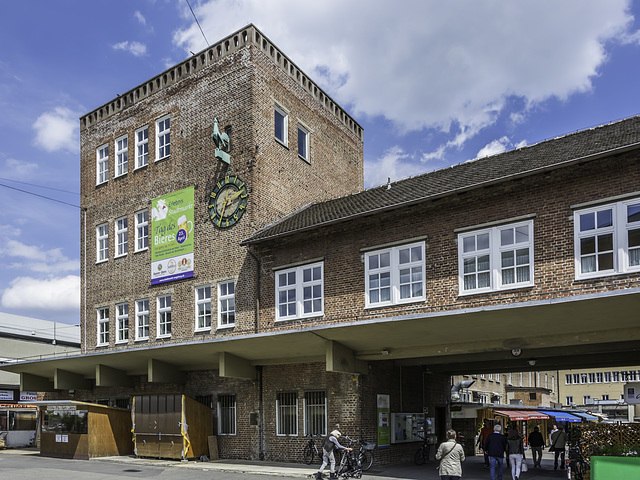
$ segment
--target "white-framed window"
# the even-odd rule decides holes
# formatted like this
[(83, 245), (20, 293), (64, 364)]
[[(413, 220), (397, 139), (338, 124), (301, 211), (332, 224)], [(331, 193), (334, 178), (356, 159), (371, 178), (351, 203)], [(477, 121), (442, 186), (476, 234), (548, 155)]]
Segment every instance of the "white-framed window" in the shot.
[(601, 372), (597, 372), (596, 375), (596, 383), (603, 383), (603, 373)]
[(327, 400), (325, 391), (310, 391), (304, 393), (304, 404), (303, 408), (304, 414), (304, 435), (319, 435), (326, 436), (327, 432)]
[(126, 255), (128, 250), (128, 228), (127, 217), (122, 217), (115, 220), (115, 234), (116, 244), (115, 257), (118, 257)]
[(303, 159), (308, 162), (310, 162), (310, 158), (309, 149), (310, 145), (309, 140), (309, 130), (300, 124), (298, 124), (298, 155)]
[(276, 104), (274, 107), (274, 135), (276, 140), (286, 146), (288, 146), (288, 113), (283, 109)]
[(574, 211), (574, 217), (575, 273), (576, 279), (582, 279), (640, 271), (640, 199), (623, 201), (582, 210)]
[(425, 282), (425, 242), (420, 242), (369, 252), (365, 254), (366, 307), (376, 307), (404, 303), (422, 301), (426, 299)]
[(230, 395), (219, 395), (217, 404), (218, 428), (218, 435), (236, 435), (237, 431), (236, 414), (236, 396), (232, 394)]
[(604, 383), (611, 383), (611, 372), (604, 372)]
[(459, 282), (459, 291), (461, 295), (532, 286), (533, 282), (533, 220), (500, 226), (458, 234)]
[(583, 395), (583, 405), (587, 405), (587, 404), (592, 402), (590, 402), (591, 398), (590, 395)]
[(573, 374), (573, 383), (576, 384), (580, 384), (580, 374)]
[(610, 398), (609, 399), (609, 394), (603, 394), (602, 396), (602, 400), (609, 400)]
[(276, 320), (286, 320), (296, 318), (302, 318), (323, 315), (323, 293), (324, 287), (323, 262), (319, 262), (278, 271), (276, 275)]
[(583, 384), (587, 384), (588, 382), (588, 377), (587, 373), (581, 373), (580, 376), (580, 383)]
[(207, 285), (198, 287), (195, 289), (196, 317), (196, 331), (207, 331), (211, 330), (211, 286)]
[(594, 372), (592, 372), (588, 374), (588, 383), (595, 383), (595, 381), (596, 377)]
[(171, 295), (164, 295), (157, 298), (157, 327), (158, 337), (171, 337)]
[(143, 210), (135, 213), (135, 252), (146, 250), (148, 249), (148, 210)]
[(129, 327), (128, 310), (128, 303), (116, 304), (116, 322), (117, 338), (116, 343), (126, 343), (128, 340), (128, 331)]
[(147, 299), (136, 300), (136, 340), (148, 340), (149, 336), (149, 300)]
[(171, 135), (170, 134), (170, 115), (166, 115), (156, 121), (156, 156), (155, 160), (157, 161), (170, 156)]
[(141, 168), (148, 165), (148, 125), (140, 128), (135, 131), (135, 147), (136, 157), (135, 168)]
[(276, 402), (276, 419), (277, 429), (276, 434), (279, 436), (297, 436), (298, 432), (298, 398), (296, 393), (290, 392), (277, 393)]
[(115, 147), (116, 169), (116, 177), (124, 175), (128, 172), (128, 139), (127, 135), (125, 135), (120, 137), (115, 140)]
[(231, 280), (231, 281), (220, 282), (218, 285), (218, 328), (234, 327), (235, 323), (235, 281)]
[(97, 263), (103, 262), (108, 260), (108, 223), (97, 225), (96, 230), (96, 251), (97, 255), (96, 260)]
[(566, 399), (566, 405), (570, 406), (571, 405), (573, 404), (573, 396), (567, 396)]
[(97, 148), (96, 153), (96, 168), (96, 184), (99, 185), (108, 182), (108, 167), (109, 145), (107, 144)]
[(107, 307), (97, 308), (97, 346), (105, 346), (109, 344), (109, 308)]
[(571, 385), (572, 383), (572, 375), (570, 374), (566, 374), (565, 377), (565, 384), (567, 385)]
[(620, 380), (620, 372), (616, 371), (612, 372), (611, 371), (612, 377), (612, 382), (619, 382)]

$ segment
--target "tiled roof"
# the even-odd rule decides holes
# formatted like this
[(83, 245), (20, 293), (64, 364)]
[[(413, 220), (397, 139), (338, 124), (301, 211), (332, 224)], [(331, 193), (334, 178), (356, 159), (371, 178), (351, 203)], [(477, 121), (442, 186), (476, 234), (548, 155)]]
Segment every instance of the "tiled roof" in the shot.
[(242, 244), (256, 243), (294, 233), (348, 220), (360, 216), (409, 205), (502, 181), (543, 171), (627, 149), (640, 147), (640, 116), (635, 116), (623, 120), (581, 131), (489, 157), (483, 158), (369, 189), (341, 198), (310, 204), (262, 229), (243, 241)]

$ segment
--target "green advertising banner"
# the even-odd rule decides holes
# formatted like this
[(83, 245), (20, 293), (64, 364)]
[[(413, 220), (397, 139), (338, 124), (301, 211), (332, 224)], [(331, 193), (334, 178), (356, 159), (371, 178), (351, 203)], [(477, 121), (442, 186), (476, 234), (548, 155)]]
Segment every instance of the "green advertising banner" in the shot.
[(186, 278), (193, 277), (194, 265), (193, 247), (194, 205), (194, 187), (189, 187), (182, 190), (156, 198), (152, 200), (150, 237), (151, 249), (151, 285)]
[(378, 448), (388, 448), (390, 445), (391, 434), (390, 423), (390, 399), (389, 395), (377, 394), (377, 403), (378, 423), (377, 427), (378, 435)]

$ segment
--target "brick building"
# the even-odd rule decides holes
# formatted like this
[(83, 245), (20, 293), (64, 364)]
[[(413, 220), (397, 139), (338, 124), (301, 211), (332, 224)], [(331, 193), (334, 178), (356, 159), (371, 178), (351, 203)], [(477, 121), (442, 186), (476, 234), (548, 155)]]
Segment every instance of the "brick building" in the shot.
[[(424, 417), (440, 440), (449, 423), (451, 375), (529, 371), (611, 362), (637, 357), (640, 341), (637, 320), (640, 295), (640, 116), (363, 191), (363, 130), (358, 124), (255, 27), (250, 25), (81, 118), (83, 355), (13, 365), (4, 369), (20, 373), (23, 386), (56, 395), (123, 406), (134, 394), (156, 392), (184, 393), (214, 407), (221, 457), (300, 461), (305, 434), (329, 432), (336, 423), (348, 435), (391, 445), (376, 455), (380, 463), (412, 458), (416, 431)], [(163, 257), (168, 244), (179, 259)]]

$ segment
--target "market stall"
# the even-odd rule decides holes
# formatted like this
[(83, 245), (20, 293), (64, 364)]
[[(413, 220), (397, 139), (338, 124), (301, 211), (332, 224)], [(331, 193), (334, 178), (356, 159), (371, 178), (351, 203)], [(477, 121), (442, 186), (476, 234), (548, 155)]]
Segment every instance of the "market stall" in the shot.
[(131, 436), (131, 414), (128, 409), (124, 409), (76, 401), (46, 401), (37, 403), (40, 410), (41, 424), (41, 432), (40, 449), (42, 455), (66, 458), (88, 459), (94, 457), (128, 455), (133, 453), (133, 448)]

